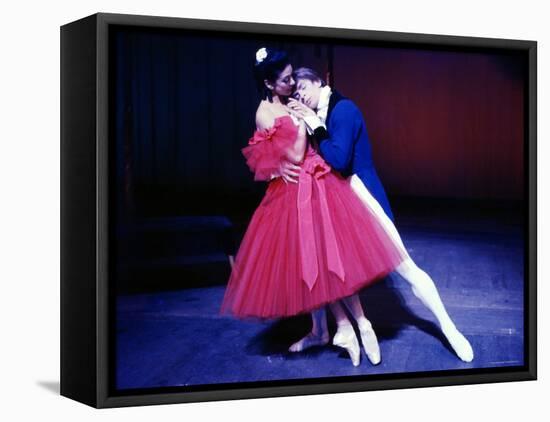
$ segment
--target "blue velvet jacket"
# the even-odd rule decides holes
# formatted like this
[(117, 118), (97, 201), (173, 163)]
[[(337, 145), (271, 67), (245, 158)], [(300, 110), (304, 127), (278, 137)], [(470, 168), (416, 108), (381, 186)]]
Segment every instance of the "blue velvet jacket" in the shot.
[(319, 153), (334, 169), (346, 177), (357, 174), (369, 191), (379, 203), (389, 217), (393, 220), (393, 216), (387, 196), (375, 169), (372, 157), (370, 143), (364, 119), (358, 107), (349, 99), (344, 97), (333, 89), (330, 97), (326, 123), (327, 130), (322, 127), (317, 128), (313, 135), (319, 146)]

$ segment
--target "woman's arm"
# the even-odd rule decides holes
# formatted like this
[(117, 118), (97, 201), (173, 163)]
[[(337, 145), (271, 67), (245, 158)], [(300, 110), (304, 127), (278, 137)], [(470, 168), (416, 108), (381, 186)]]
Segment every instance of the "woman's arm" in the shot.
[(307, 146), (306, 126), (304, 120), (300, 119), (299, 122), (299, 127), (296, 141), (287, 153), (287, 159), (291, 162), (295, 164), (301, 163), (304, 157)]
[[(299, 127), (296, 140), (286, 152), (286, 159), (294, 164), (300, 163), (303, 159), (307, 146), (306, 126), (304, 121), (300, 118), (299, 123)], [(265, 130), (273, 127), (275, 120), (274, 114), (264, 109), (259, 109), (256, 114), (256, 125), (258, 130)]]

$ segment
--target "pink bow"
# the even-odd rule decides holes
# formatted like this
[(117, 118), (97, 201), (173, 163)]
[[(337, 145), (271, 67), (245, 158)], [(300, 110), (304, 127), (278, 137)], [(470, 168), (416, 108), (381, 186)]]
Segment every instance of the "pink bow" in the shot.
[(325, 183), (322, 176), (330, 172), (330, 168), (319, 155), (315, 155), (306, 157), (300, 173), (298, 187), (298, 199), (297, 203), (298, 209), (299, 227), (300, 247), (303, 279), (311, 292), (315, 284), (319, 274), (318, 254), (315, 239), (311, 196), (314, 182), (317, 186), (319, 194), (319, 201), (321, 209), (322, 221), (316, 222), (321, 228), (326, 246), (326, 252), (328, 263), (328, 269), (339, 277), (343, 282), (345, 274), (334, 231), (326, 199)]

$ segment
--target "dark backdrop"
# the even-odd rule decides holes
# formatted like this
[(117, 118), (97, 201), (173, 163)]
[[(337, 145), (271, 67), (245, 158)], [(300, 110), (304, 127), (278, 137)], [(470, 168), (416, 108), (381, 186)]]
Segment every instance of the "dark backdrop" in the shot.
[[(254, 129), (255, 111), (260, 99), (257, 93), (253, 77), (253, 66), (256, 50), (266, 43), (255, 39), (245, 39), (228, 34), (209, 37), (191, 32), (178, 33), (142, 31), (126, 29), (115, 33), (111, 59), (115, 86), (112, 102), (116, 124), (114, 131), (119, 210), (123, 215), (147, 216), (198, 213), (227, 213), (229, 208), (242, 207), (244, 201), (254, 203), (265, 189), (265, 184), (254, 182), (241, 153)], [(327, 46), (303, 43), (268, 42), (271, 47), (286, 49), (297, 63), (307, 63), (325, 73), (327, 69), (329, 50)]]
[(522, 62), (518, 57), (493, 53), (433, 51), (348, 47), (338, 47), (334, 55), (334, 72), (336, 85), (344, 92), (349, 92), (364, 112), (373, 142), (373, 153), (384, 183), (390, 193), (406, 196), (419, 196), (488, 199), (521, 199), (523, 195), (523, 136), (524, 78)]
[(116, 94), (116, 129), (118, 181), (126, 206), (146, 215), (171, 214), (201, 199), (207, 207), (239, 197), (258, 196), (264, 188), (262, 183), (254, 183), (240, 152), (254, 129), (254, 115), (258, 100), (252, 74), (255, 51), (265, 44), (289, 50), (296, 66), (309, 65), (324, 75), (330, 70), (333, 85), (356, 102), (363, 111), (372, 142), (375, 162), (390, 196), (414, 196), (456, 198), (521, 199), (523, 194), (523, 63), (518, 57), (490, 52), (458, 52), (283, 42), (246, 38), (228, 34), (213, 36), (188, 32), (175, 34), (124, 30), (115, 35), (114, 61)]
[[(254, 129), (254, 114), (259, 101), (253, 78), (253, 66), (256, 50), (265, 45), (288, 50), (295, 67), (309, 65), (325, 76), (334, 87), (355, 101), (363, 112), (371, 138), (375, 164), (394, 206), (404, 197), (421, 198), (422, 213), (437, 211), (426, 198), (443, 198), (463, 202), (473, 199), (494, 200), (520, 200), (523, 196), (523, 120), (524, 68), (520, 58), (495, 52), (460, 52), (392, 48), (388, 46), (321, 44), (306, 40), (261, 38), (227, 33), (212, 35), (187, 31), (175, 32), (135, 28), (120, 28), (111, 34), (111, 129), (113, 164), (112, 200), (116, 207), (116, 257), (118, 286), (122, 288), (150, 283), (157, 289), (161, 280), (174, 279), (177, 286), (210, 279), (218, 283), (228, 278), (227, 254), (235, 252), (239, 238), (265, 189), (265, 183), (254, 182), (241, 153)], [(469, 206), (474, 214), (481, 212), (479, 206)]]

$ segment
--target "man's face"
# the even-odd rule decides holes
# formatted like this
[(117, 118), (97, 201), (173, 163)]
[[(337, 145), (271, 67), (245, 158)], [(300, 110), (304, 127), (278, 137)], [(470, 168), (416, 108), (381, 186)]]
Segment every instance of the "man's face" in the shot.
[(293, 97), (307, 106), (312, 109), (316, 110), (318, 106), (321, 89), (321, 81), (312, 81), (308, 79), (297, 79), (295, 90), (293, 94)]

